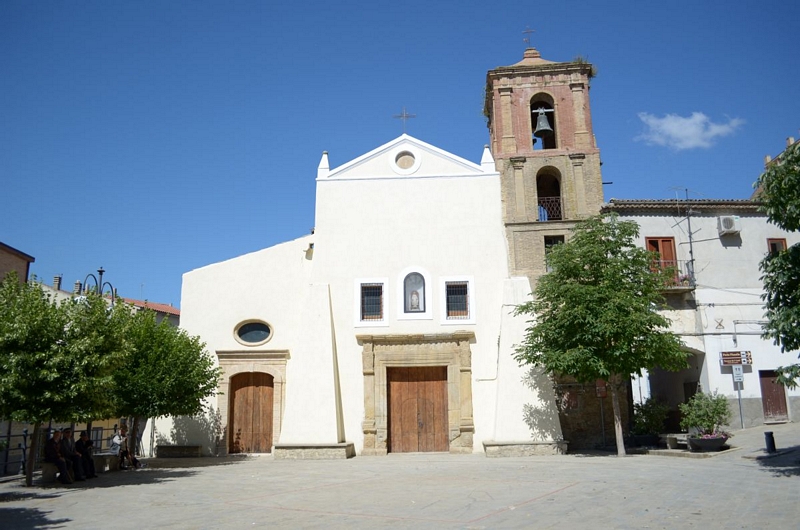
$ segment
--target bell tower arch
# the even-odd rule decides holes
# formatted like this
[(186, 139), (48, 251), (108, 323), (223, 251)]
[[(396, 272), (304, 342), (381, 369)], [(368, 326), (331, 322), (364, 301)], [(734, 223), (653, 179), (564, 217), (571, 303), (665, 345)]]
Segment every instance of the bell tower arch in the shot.
[(566, 236), (576, 221), (599, 213), (603, 200), (599, 150), (594, 139), (588, 93), (593, 66), (585, 61), (557, 62), (545, 60), (535, 48), (527, 48), (521, 61), (513, 65), (495, 68), (487, 73), (485, 112), (488, 122), (492, 152), (501, 176), (504, 224), (508, 241), (510, 269), (514, 275), (530, 277), (532, 283), (546, 271), (546, 240)]

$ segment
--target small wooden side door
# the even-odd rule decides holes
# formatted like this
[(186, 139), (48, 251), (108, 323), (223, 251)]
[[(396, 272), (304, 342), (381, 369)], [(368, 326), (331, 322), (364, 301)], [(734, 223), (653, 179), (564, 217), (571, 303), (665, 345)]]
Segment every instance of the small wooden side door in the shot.
[(765, 371), (759, 371), (762, 399), (762, 404), (764, 413), (765, 421), (788, 421), (788, 414), (785, 391), (783, 385), (777, 382), (777, 372), (770, 370)]
[(231, 377), (230, 390), (231, 395), (229, 419), (230, 426), (229, 441), (229, 453), (270, 453), (272, 448), (273, 398), (274, 385), (272, 376), (268, 374), (259, 372), (244, 372)]

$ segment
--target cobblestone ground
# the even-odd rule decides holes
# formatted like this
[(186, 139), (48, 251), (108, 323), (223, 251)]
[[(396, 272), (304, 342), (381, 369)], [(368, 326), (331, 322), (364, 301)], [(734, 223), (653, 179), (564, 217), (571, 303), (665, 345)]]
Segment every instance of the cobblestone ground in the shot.
[(707, 459), (641, 455), (620, 458), (606, 454), (502, 459), (473, 455), (423, 454), (359, 457), (345, 461), (291, 461), (260, 457), (149, 460), (150, 467), (137, 471), (105, 473), (100, 478), (68, 487), (41, 486), (26, 488), (17, 480), (0, 483), (0, 528), (212, 528), (340, 528), (344, 527), (449, 528), (757, 528), (800, 528), (800, 425), (771, 426), (782, 455), (757, 461), (765, 429), (744, 430), (731, 441), (739, 447)]

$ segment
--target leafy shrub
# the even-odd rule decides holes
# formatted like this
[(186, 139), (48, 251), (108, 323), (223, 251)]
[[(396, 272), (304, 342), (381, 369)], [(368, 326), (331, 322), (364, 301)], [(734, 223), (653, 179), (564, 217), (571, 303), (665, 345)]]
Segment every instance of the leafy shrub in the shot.
[(668, 415), (669, 407), (664, 403), (656, 400), (651, 397), (642, 403), (634, 403), (633, 434), (638, 435), (656, 435), (662, 433), (664, 428), (664, 423)]
[(709, 394), (697, 392), (688, 403), (678, 405), (682, 414), (681, 428), (686, 430), (695, 429), (695, 437), (710, 437), (731, 436), (726, 432), (720, 428), (729, 423), (731, 414), (726, 397), (717, 393)]

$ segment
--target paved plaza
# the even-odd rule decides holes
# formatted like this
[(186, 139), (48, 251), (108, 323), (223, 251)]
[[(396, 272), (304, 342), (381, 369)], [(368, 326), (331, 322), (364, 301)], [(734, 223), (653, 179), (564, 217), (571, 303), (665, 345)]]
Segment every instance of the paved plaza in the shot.
[[(798, 528), (800, 521), (800, 424), (783, 424), (741, 431), (730, 441), (734, 448), (706, 459), (658, 455), (637, 455), (621, 458), (601, 453), (547, 457), (487, 458), (482, 455), (410, 454), (331, 461), (301, 461), (275, 460), (269, 456), (189, 459), (150, 459), (148, 468), (136, 471), (106, 473), (95, 479), (69, 486), (48, 485), (26, 488), (19, 479), (0, 482), (0, 529), (65, 528), (319, 528), (593, 528)], [(760, 460), (765, 430), (773, 431), (781, 455)]]

